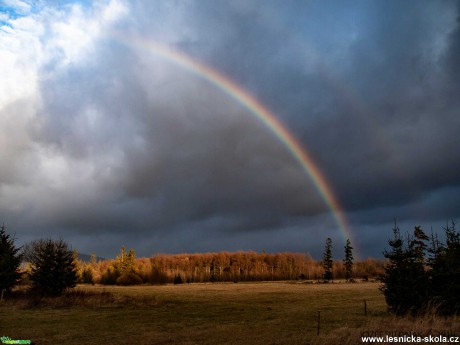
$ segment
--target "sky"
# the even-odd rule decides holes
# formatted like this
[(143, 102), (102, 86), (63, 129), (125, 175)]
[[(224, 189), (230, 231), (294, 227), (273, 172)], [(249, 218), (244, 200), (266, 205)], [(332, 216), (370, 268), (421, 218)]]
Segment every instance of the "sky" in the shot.
[[(19, 245), (41, 238), (62, 238), (81, 253), (95, 253), (102, 257), (114, 257), (122, 245), (135, 250), (138, 257), (156, 254), (251, 250), (259, 252), (303, 252), (320, 259), (327, 236), (333, 238), (333, 255), (340, 260), (346, 238), (351, 238), (356, 258), (381, 257), (396, 221), (402, 232), (411, 231), (415, 225), (440, 233), (448, 220), (460, 220), (460, 6), (458, 1), (258, 1), (243, 0), (221, 1), (115, 1), (1, 0), (0, 7), (0, 218)], [(295, 142), (308, 162), (297, 156), (285, 139)], [(257, 104), (265, 110), (263, 114), (250, 104)]]

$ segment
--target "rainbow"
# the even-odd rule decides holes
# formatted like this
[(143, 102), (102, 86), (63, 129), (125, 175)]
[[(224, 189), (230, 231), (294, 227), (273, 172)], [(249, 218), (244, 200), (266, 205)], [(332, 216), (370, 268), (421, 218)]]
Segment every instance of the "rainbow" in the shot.
[(154, 54), (172, 62), (205, 80), (225, 93), (245, 108), (254, 116), (264, 124), (281, 142), (298, 162), (304, 171), (312, 180), (319, 194), (331, 211), (344, 239), (349, 239), (354, 243), (353, 237), (348, 223), (341, 206), (321, 171), (316, 165), (308, 152), (300, 143), (286, 128), (274, 114), (247, 91), (238, 85), (226, 76), (212, 68), (201, 63), (180, 51), (141, 36), (130, 34), (129, 36), (124, 33), (118, 32), (113, 32), (113, 37), (118, 41), (125, 45), (143, 50), (147, 50)]

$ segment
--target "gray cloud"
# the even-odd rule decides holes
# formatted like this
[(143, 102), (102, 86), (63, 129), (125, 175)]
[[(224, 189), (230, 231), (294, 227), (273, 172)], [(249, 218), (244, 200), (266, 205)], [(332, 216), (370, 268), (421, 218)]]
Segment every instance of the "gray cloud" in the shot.
[[(459, 7), (455, 2), (356, 2), (345, 6), (341, 2), (315, 3), (293, 2), (287, 4), (247, 2), (123, 3), (113, 2), (102, 8), (62, 6), (54, 20), (44, 8), (25, 16), (49, 29), (42, 33), (23, 29), (22, 36), (4, 32), (2, 38), (36, 42), (24, 58), (33, 76), (29, 88), (0, 99), (2, 161), (8, 161), (0, 171), (0, 215), (22, 241), (43, 236), (60, 236), (72, 242), (79, 250), (111, 257), (123, 243), (137, 249), (139, 255), (167, 252), (253, 249), (307, 251), (319, 255), (327, 235), (339, 243), (344, 240), (323, 199), (286, 147), (249, 111), (207, 81), (151, 51), (120, 42), (111, 33), (115, 30), (169, 45), (228, 76), (273, 111), (314, 157), (345, 209), (362, 256), (381, 254), (395, 217), (408, 227), (422, 222), (425, 228), (442, 225), (446, 218), (458, 217), (459, 179), (458, 101)], [(6, 82), (20, 90), (13, 80), (29, 77), (13, 66)], [(93, 27), (76, 36), (80, 24)], [(19, 29), (19, 24), (11, 19), (11, 27)]]

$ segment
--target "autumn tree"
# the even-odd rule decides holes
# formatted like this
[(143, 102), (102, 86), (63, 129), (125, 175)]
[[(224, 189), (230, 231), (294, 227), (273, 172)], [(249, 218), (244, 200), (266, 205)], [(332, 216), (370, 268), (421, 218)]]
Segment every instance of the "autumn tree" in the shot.
[(4, 224), (0, 228), (0, 293), (3, 291), (9, 292), (18, 282), (21, 276), (19, 272), (19, 267), (21, 263), (23, 255), (19, 254), (20, 248), (15, 247), (13, 238), (11, 238), (9, 234), (6, 233)]
[(182, 278), (180, 274), (180, 273), (176, 275), (173, 282), (175, 285), (180, 284), (184, 283), (183, 282)]
[(94, 284), (94, 280), (93, 273), (92, 269), (90, 267), (86, 266), (83, 270), (81, 276), (81, 282), (84, 284)]
[(217, 279), (218, 275), (217, 269), (218, 270), (217, 264), (215, 259), (213, 258), (211, 263), (210, 266), (210, 280), (213, 284)]
[(95, 268), (97, 265), (97, 256), (95, 252), (93, 252), (90, 256), (90, 263), (93, 268)]
[(353, 261), (353, 248), (349, 239), (347, 239), (345, 247), (344, 246), (345, 252), (345, 257), (343, 261), (344, 262), (345, 270), (345, 279), (348, 280), (352, 279)]
[(31, 279), (35, 288), (39, 291), (45, 294), (54, 296), (61, 295), (65, 289), (75, 287), (78, 280), (77, 267), (74, 254), (67, 244), (62, 240), (41, 239), (33, 242), (27, 245), (25, 251), (25, 258), (31, 265), (30, 279)]
[(331, 238), (328, 237), (326, 240), (325, 249), (322, 262), (322, 265), (324, 269), (324, 279), (325, 281), (329, 281), (333, 279), (333, 267), (332, 246), (332, 242)]
[(127, 254), (124, 245), (121, 249), (120, 255), (117, 255), (116, 262), (116, 270), (119, 275), (116, 279), (116, 283), (120, 285), (136, 285), (142, 283), (142, 279), (135, 271), (135, 258), (136, 260), (135, 251), (131, 248)]
[(116, 267), (121, 275), (122, 274), (129, 272), (134, 272), (135, 268), (135, 251), (131, 248), (127, 254), (124, 246), (122, 246), (121, 249), (120, 253), (116, 258)]

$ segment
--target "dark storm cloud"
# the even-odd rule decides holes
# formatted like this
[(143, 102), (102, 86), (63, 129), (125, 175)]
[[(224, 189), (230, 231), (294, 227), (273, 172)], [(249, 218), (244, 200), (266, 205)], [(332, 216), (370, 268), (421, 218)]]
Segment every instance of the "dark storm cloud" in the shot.
[[(83, 251), (112, 255), (122, 243), (137, 248), (140, 255), (162, 252), (253, 249), (309, 251), (319, 254), (323, 237), (332, 236), (337, 242), (343, 240), (325, 204), (312, 182), (278, 139), (246, 109), (210, 83), (146, 49), (139, 49), (117, 41), (111, 33), (113, 29), (171, 46), (226, 75), (271, 109), (309, 151), (337, 194), (349, 218), (363, 255), (378, 255), (396, 217), (406, 226), (423, 221), (425, 227), (442, 223), (446, 217), (458, 217), (460, 153), (458, 109), (460, 36), (459, 7), (454, 1), (434, 2), (383, 1), (262, 3), (245, 1), (219, 2), (131, 2), (124, 5), (113, 0), (110, 11), (87, 6), (69, 11), (71, 29), (63, 26), (71, 38), (79, 24), (93, 28), (80, 33), (73, 46), (55, 37), (43, 49), (48, 56), (38, 67), (36, 98), (26, 96), (0, 109), (5, 118), (2, 131), (18, 133), (5, 142), (2, 158), (12, 161), (0, 171), (3, 218), (29, 238), (45, 234), (67, 238)], [(54, 22), (44, 15), (48, 30)]]
[[(233, 231), (276, 227), (288, 213), (316, 213), (324, 211), (324, 206), (313, 188), (286, 150), (245, 110), (206, 83), (190, 76), (174, 67), (158, 61), (153, 67), (139, 68), (140, 59), (131, 55), (119, 59), (105, 69), (99, 69), (93, 79), (91, 70), (71, 70), (44, 85), (44, 92), (46, 120), (36, 136), (45, 140), (45, 144), (77, 161), (82, 160), (94, 169), (92, 177), (95, 190), (90, 192), (91, 200), (78, 198), (78, 190), (74, 190), (75, 196), (70, 202), (56, 202), (51, 222), (58, 228), (67, 226), (84, 233), (109, 227), (112, 233), (124, 232), (128, 228), (134, 228), (139, 236), (145, 232), (168, 233), (173, 225), (192, 221), (205, 223), (210, 219), (218, 219), (216, 229), (230, 232), (229, 222)], [(115, 66), (126, 66), (121, 73), (114, 73)], [(70, 185), (61, 197), (68, 201)], [(74, 86), (85, 85), (85, 92)], [(117, 89), (113, 84), (124, 86)]]
[[(456, 139), (460, 126), (456, 110), (459, 106), (458, 97), (451, 97), (458, 89), (458, 83), (454, 83), (459, 56), (458, 47), (458, 8), (453, 1), (435, 5), (431, 2), (412, 3), (391, 1), (378, 3), (360, 2), (345, 5), (338, 2), (323, 4), (299, 4), (295, 6), (275, 9), (271, 4), (264, 5), (257, 16), (257, 6), (202, 7), (197, 16), (190, 16), (189, 20), (201, 39), (183, 45), (191, 52), (208, 59), (220, 69), (240, 81), (286, 119), (288, 126), (296, 129), (331, 181), (346, 208), (357, 209), (390, 205), (400, 205), (423, 200), (441, 188), (458, 185), (459, 161), (458, 156), (460, 141)], [(451, 199), (446, 197), (443, 207), (450, 209)], [(202, 50), (201, 46), (212, 46), (212, 50)], [(302, 63), (296, 56), (304, 56)], [(297, 42), (302, 38), (305, 46)], [(278, 11), (278, 18), (271, 17)], [(307, 54), (313, 50), (313, 58)], [(289, 54), (283, 54), (289, 48)]]

